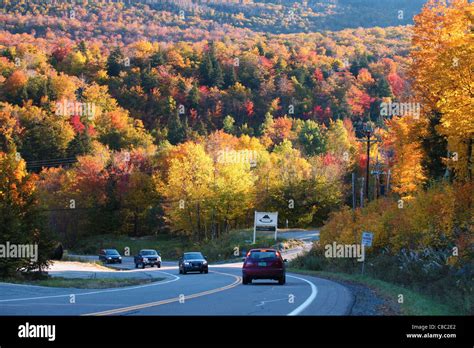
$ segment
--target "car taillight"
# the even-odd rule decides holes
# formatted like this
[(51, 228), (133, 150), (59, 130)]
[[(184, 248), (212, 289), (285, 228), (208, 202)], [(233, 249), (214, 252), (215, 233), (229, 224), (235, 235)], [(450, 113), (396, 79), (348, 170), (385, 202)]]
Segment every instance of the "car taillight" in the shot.
[(248, 260), (245, 261), (244, 266), (245, 267), (252, 266), (254, 263), (252, 261), (248, 259)]
[(274, 267), (282, 267), (282, 263), (280, 259), (277, 258), (277, 259), (272, 260), (267, 263), (269, 265), (267, 266)]

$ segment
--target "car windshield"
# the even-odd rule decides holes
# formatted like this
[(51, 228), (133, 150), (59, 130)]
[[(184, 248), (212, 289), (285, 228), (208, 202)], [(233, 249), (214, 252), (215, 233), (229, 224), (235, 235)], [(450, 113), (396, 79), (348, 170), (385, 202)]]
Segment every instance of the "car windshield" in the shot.
[(200, 253), (190, 253), (188, 254), (184, 254), (184, 259), (189, 260), (198, 259), (202, 259), (204, 258), (202, 254)]
[(261, 260), (273, 260), (277, 258), (276, 253), (275, 251), (252, 251), (250, 255), (251, 260), (252, 259)]
[(153, 255), (153, 256), (157, 255), (157, 252), (153, 250), (143, 250), (142, 252), (141, 250), (141, 255), (146, 255), (150, 256)]
[(119, 253), (114, 249), (108, 249), (110, 250), (106, 250), (106, 254), (109, 255), (119, 255)]

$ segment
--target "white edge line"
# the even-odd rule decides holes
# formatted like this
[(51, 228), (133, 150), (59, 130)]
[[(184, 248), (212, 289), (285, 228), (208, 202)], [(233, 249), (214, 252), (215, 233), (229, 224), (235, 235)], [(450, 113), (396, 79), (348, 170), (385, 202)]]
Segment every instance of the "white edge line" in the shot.
[[(82, 293), (75, 294), (75, 296), (83, 296), (95, 294), (112, 292), (123, 291), (127, 291), (142, 288), (164, 284), (176, 281), (180, 279), (180, 277), (173, 274), (166, 272), (160, 271), (173, 277), (173, 279), (163, 282), (155, 282), (155, 283), (138, 286), (97, 291), (92, 292)], [(299, 306), (291, 312), (286, 315), (288, 316), (294, 316), (298, 315), (303, 311), (313, 302), (317, 295), (318, 291), (316, 286), (311, 282), (303, 278), (287, 275), (289, 277), (301, 280), (309, 284), (311, 288), (311, 295)], [(11, 302), (33, 300), (53, 298), (67, 297), (71, 294), (65, 294), (59, 295), (38, 297), (24, 298), (14, 299), (0, 300), (0, 303), (7, 302)], [(214, 272), (217, 273), (222, 273), (220, 272)]]
[[(99, 312), (82, 314), (79, 316), (96, 316), (102, 313), (109, 312), (114, 312), (124, 310), (122, 313), (130, 312), (142, 309), (156, 307), (154, 306), (139, 308), (134, 308), (126, 311), (123, 309), (128, 309), (131, 307), (135, 307), (150, 304), (149, 302), (144, 304), (140, 304), (126, 307), (122, 307), (114, 309)], [(233, 283), (226, 285), (222, 287), (212, 289), (197, 293), (186, 295), (192, 299), (196, 298), (195, 295), (200, 295), (196, 297), (206, 296), (217, 292), (221, 292), (223, 287), (227, 287), (231, 286), (227, 290), (236, 286), (241, 283), (241, 279), (237, 279), (238, 283), (237, 284)], [(215, 271), (211, 271), (211, 273), (221, 274), (224, 275), (231, 276), (235, 278), (241, 278), (240, 276), (233, 274)], [(175, 300), (171, 302), (179, 301), (175, 298), (166, 300)], [(165, 300), (158, 301), (158, 302), (167, 301)], [(116, 313), (111, 313), (114, 314)]]
[[(0, 303), (9, 302), (23, 301), (32, 300), (38, 300), (42, 299), (55, 298), (68, 297), (72, 294), (76, 296), (83, 296), (103, 293), (134, 290), (147, 287), (161, 285), (176, 281), (180, 279), (180, 277), (170, 273), (162, 271), (159, 272), (167, 274), (175, 278), (162, 282), (160, 281), (149, 284), (142, 285), (129, 287), (118, 288), (103, 290), (96, 291), (83, 293), (72, 293), (72, 292), (67, 294), (46, 296), (38, 297), (22, 298), (12, 299), (0, 300)], [(1, 283), (4, 284), (13, 285), (17, 285), (13, 283)], [(19, 285), (28, 286), (23, 284), (17, 284)]]
[(298, 315), (303, 311), (313, 302), (317, 295), (318, 291), (316, 285), (315, 285), (311, 282), (310, 281), (303, 278), (298, 277), (289, 275), (286, 275), (289, 277), (298, 279), (303, 281), (307, 283), (311, 286), (311, 295), (299, 306), (291, 312), (286, 315), (289, 316), (294, 316)]

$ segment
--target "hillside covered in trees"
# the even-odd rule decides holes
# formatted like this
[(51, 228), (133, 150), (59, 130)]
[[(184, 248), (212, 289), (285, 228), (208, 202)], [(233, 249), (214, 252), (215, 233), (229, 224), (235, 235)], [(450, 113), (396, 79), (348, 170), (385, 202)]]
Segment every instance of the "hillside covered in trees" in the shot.
[[(77, 206), (99, 215), (80, 220), (90, 225), (82, 228), (90, 233), (118, 230), (134, 234), (150, 233), (171, 224), (187, 233), (203, 233), (202, 238), (232, 227), (246, 226), (251, 218), (249, 214), (255, 206), (279, 209), (291, 225), (320, 224), (329, 211), (345, 200), (346, 186), (341, 179), (364, 161), (362, 145), (355, 141), (365, 121), (371, 120), (382, 126), (385, 119), (379, 115), (381, 101), (405, 99), (410, 91), (405, 69), (408, 61), (409, 36), (406, 28), (351, 30), (321, 34), (282, 35), (269, 38), (260, 36), (222, 41), (181, 42), (164, 44), (142, 40), (126, 45), (109, 47), (96, 41), (78, 41), (46, 36), (3, 32), (0, 37), (2, 82), (0, 90), (4, 118), (18, 120), (9, 134), (16, 150), (45, 185), (50, 181), (72, 180), (70, 187), (58, 186), (56, 192), (45, 186), (47, 209), (65, 208), (71, 199), (77, 199)], [(195, 179), (190, 177), (187, 188), (181, 176), (191, 174), (179, 166), (199, 166), (206, 174), (200, 192)], [(167, 217), (168, 205), (181, 200), (189, 201), (185, 208), (190, 210), (181, 226), (174, 211)], [(79, 161), (72, 169), (39, 169), (73, 162)], [(129, 208), (125, 191), (133, 188), (134, 206)], [(106, 220), (101, 209), (109, 211), (117, 226)], [(295, 200), (298, 213), (287, 207), (290, 199)], [(176, 187), (170, 189), (170, 179), (177, 179)], [(83, 190), (76, 187), (84, 174)], [(306, 189), (317, 184), (322, 191)], [(204, 198), (206, 202), (197, 206), (197, 198)], [(255, 160), (255, 168), (247, 167), (250, 160)], [(236, 178), (235, 187), (230, 185), (232, 175)], [(152, 194), (161, 185), (163, 190)]]
[(161, 41), (192, 40), (200, 40), (210, 36), (213, 39), (219, 39), (226, 35), (235, 36), (247, 36), (257, 32), (268, 34), (308, 33), (327, 30), (341, 30), (347, 28), (356, 28), (385, 27), (412, 24), (414, 15), (420, 12), (424, 0), (304, 0), (300, 1), (284, 0), (271, 1), (267, 0), (140, 0), (76, 1), (4, 0), (0, 15), (2, 26), (13, 33), (30, 33), (34, 31), (42, 35), (54, 33), (74, 39), (93, 38), (128, 43), (142, 39), (157, 39)]
[[(294, 2), (246, 1), (239, 2), (165, 1), (149, 5), (138, 2), (105, 3), (88, 1), (74, 2), (2, 1), (0, 14), (0, 236), (30, 241), (48, 235), (70, 247), (83, 237), (108, 233), (136, 236), (170, 233), (199, 241), (218, 238), (232, 229), (252, 226), (254, 210), (279, 211), (280, 226), (301, 227), (326, 225), (321, 240), (355, 242), (362, 226), (378, 228), (375, 250), (397, 254), (405, 248), (447, 250), (456, 245), (464, 247), (459, 266), (473, 259), (468, 246), (472, 244), (472, 141), (474, 129), (473, 94), (473, 5), (464, 0), (428, 2), (409, 27), (413, 14), (420, 11), (420, 1), (340, 1), (334, 2), (309, 1), (293, 6)], [(355, 211), (349, 209), (353, 204), (351, 176), (354, 172)], [(290, 9), (296, 21), (282, 24)], [(386, 27), (347, 28), (362, 25), (366, 26), (390, 24)], [(369, 160), (369, 186), (365, 189), (367, 164)], [(367, 136), (373, 140), (367, 157)], [(385, 2), (387, 13), (377, 10)], [(435, 212), (421, 202), (430, 201)]]

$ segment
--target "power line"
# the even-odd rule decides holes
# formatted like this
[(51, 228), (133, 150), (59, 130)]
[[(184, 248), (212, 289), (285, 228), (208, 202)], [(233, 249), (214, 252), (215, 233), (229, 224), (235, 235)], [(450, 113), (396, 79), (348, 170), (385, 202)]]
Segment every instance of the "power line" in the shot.
[(34, 160), (30, 161), (25, 159), (26, 164), (28, 168), (33, 169), (45, 167), (55, 167), (63, 165), (69, 165), (73, 164), (77, 162), (77, 158), (75, 157), (68, 157), (66, 158), (47, 159), (45, 160)]
[(68, 157), (66, 158), (58, 158), (54, 159), (36, 160), (32, 160), (30, 161), (25, 159), (26, 162), (29, 163), (41, 163), (66, 161), (74, 160), (75, 161), (77, 160), (76, 157)]

